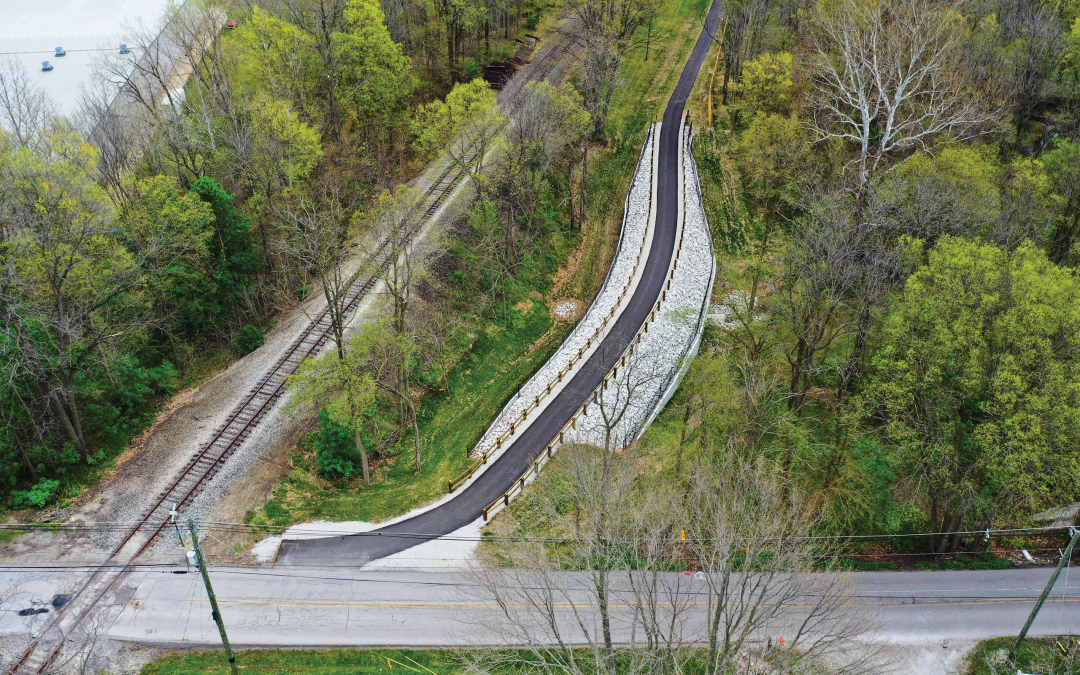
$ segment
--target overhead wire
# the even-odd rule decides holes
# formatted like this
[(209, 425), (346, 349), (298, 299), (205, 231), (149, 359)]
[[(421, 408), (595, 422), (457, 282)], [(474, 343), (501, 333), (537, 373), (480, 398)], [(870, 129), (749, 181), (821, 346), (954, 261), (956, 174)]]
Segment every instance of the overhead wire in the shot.
[[(266, 533), (272, 536), (293, 535), (290, 539), (302, 540), (312, 538), (357, 537), (367, 536), (452, 541), (493, 541), (492, 536), (445, 535), (417, 532), (388, 532), (379, 530), (334, 532), (325, 528), (297, 526), (281, 526), (210, 521), (200, 521), (200, 527), (223, 531), (255, 533)], [(962, 531), (853, 535), (811, 535), (786, 538), (791, 541), (853, 541), (891, 540), (932, 537), (973, 536), (993, 537), (998, 536), (1016, 536), (1064, 533), (1069, 532), (1070, 526), (1044, 526), (1038, 527), (994, 529)], [(132, 529), (147, 521), (72, 521), (64, 523), (37, 522), (33, 523), (0, 523), (0, 530), (102, 531), (116, 531)], [(524, 541), (538, 543), (552, 543), (573, 542), (574, 538), (562, 537), (522, 536), (504, 535), (493, 539), (499, 541)], [(708, 541), (689, 537), (683, 541), (698, 543)]]

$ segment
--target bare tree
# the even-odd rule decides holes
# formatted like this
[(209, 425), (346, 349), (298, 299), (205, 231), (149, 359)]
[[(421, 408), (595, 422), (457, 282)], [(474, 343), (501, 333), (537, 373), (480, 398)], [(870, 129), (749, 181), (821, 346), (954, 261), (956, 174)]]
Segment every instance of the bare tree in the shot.
[[(508, 541), (472, 570), (479, 596), (494, 603), (494, 611), (476, 615), (486, 634), (527, 652), (527, 656), (508, 648), (474, 655), (474, 669), (483, 674), (526, 662), (537, 673), (734, 673), (749, 657), (761, 655), (770, 636), (786, 635), (789, 643), (771, 656), (789, 672), (874, 673), (883, 665), (878, 650), (861, 644), (874, 624), (853, 607), (854, 592), (847, 575), (813, 572), (822, 549), (812, 536), (816, 510), (793, 491), (786, 491), (770, 466), (748, 461), (703, 462), (687, 483), (663, 484), (659, 477), (641, 474), (641, 459), (633, 449), (613, 455), (596, 446), (573, 445), (563, 449), (555, 478), (533, 497), (557, 539)], [(691, 576), (672, 571), (688, 563), (701, 570)]]
[[(138, 23), (125, 27), (132, 40), (126, 53), (114, 52), (100, 56), (95, 66), (96, 81), (84, 95), (83, 106), (88, 136), (101, 151), (102, 175), (111, 192), (116, 194), (123, 174), (135, 159), (144, 155), (156, 170), (172, 173), (186, 186), (208, 173), (213, 161), (218, 161), (224, 138), (221, 119), (238, 116), (237, 91), (227, 73), (231, 63), (224, 55), (220, 40), (215, 39), (225, 17), (219, 8), (204, 0), (198, 0), (177, 6), (153, 24)], [(189, 101), (186, 91), (195, 92)]]
[(881, 0), (877, 2), (842, 1), (831, 5), (819, 5), (811, 33), (815, 58), (812, 85), (815, 129), (821, 139), (838, 139), (855, 145), (857, 223), (860, 219), (870, 185), (885, 159), (913, 148), (930, 146), (946, 133), (958, 141), (981, 132), (994, 114), (983, 107), (981, 95), (971, 87), (960, 44), (965, 27), (950, 5), (932, 0)]
[(878, 650), (852, 650), (854, 643), (874, 629), (873, 622), (852, 607), (853, 588), (845, 575), (816, 573), (812, 571), (822, 552), (818, 539), (812, 538), (815, 510), (775, 476), (775, 469), (762, 461), (729, 459), (713, 464), (703, 464), (689, 481), (685, 508), (690, 524), (686, 549), (699, 568), (706, 589), (707, 609), (702, 628), (707, 644), (707, 670), (710, 675), (729, 672), (749, 640), (763, 640), (766, 635), (789, 635), (791, 652), (810, 662), (828, 662), (835, 673), (870, 673), (882, 665)]
[(834, 196), (815, 207), (784, 255), (783, 271), (775, 297), (778, 312), (784, 319), (791, 341), (786, 353), (790, 371), (788, 408), (796, 414), (800, 412), (812, 383), (819, 356), (853, 326), (848, 312), (849, 294), (855, 282), (860, 247), (851, 245), (851, 208), (843, 196)]
[(134, 170), (143, 149), (149, 145), (150, 128), (141, 115), (124, 115), (116, 104), (116, 92), (111, 82), (96, 79), (83, 91), (80, 107), (80, 119), (83, 135), (97, 151), (97, 163), (98, 181), (106, 190), (117, 207), (123, 208), (133, 203)]
[(357, 274), (356, 270), (346, 264), (347, 243), (351, 235), (350, 206), (332, 181), (324, 181), (321, 192), (315, 195), (299, 194), (293, 201), (278, 207), (276, 216), (283, 225), (287, 254), (296, 261), (302, 276), (310, 275), (318, 279), (324, 296), (339, 359), (345, 359), (345, 332), (349, 291)]
[[(380, 242), (381, 252), (370, 261), (377, 267), (370, 272), (381, 279), (386, 293), (390, 298), (392, 310), (392, 325), (398, 339), (413, 344), (415, 338), (407, 329), (407, 321), (415, 285), (426, 273), (424, 261), (430, 253), (430, 242), (420, 237), (420, 230), (425, 220), (424, 195), (414, 188), (403, 186), (378, 196), (369, 229), (373, 239)], [(415, 404), (409, 394), (411, 361), (415, 348), (397, 349), (398, 358), (394, 366), (395, 385), (386, 387), (398, 399), (399, 424), (405, 424), (410, 409), (415, 422)], [(420, 460), (418, 451), (416, 464), (419, 470)]]
[(740, 82), (743, 64), (757, 57), (763, 49), (766, 25), (780, 7), (778, 3), (768, 0), (738, 0), (725, 5), (725, 20), (724, 29), (720, 37), (724, 62), (724, 72), (722, 88), (722, 102), (727, 103), (731, 82)]
[[(512, 125), (509, 132), (508, 150), (503, 161), (506, 169), (499, 172), (511, 187), (515, 211), (526, 223), (531, 223), (543, 181), (549, 180), (556, 171), (565, 181), (565, 191), (572, 227), (578, 215), (575, 208), (573, 183), (575, 170), (580, 166), (583, 172), (588, 168), (580, 164), (582, 143), (586, 140), (590, 124), (590, 116), (584, 108), (581, 96), (570, 86), (558, 88), (545, 81), (527, 83), (520, 98), (511, 113)], [(581, 182), (585, 183), (585, 175), (581, 173)]]
[(579, 77), (586, 110), (592, 115), (594, 141), (602, 137), (612, 96), (617, 83), (623, 61), (630, 50), (638, 46), (637, 33), (655, 13), (654, 0), (572, 0), (567, 7), (568, 12), (576, 21), (580, 29), (580, 38), (584, 46)]
[(24, 147), (30, 144), (39, 133), (48, 127), (56, 115), (55, 105), (43, 91), (35, 89), (28, 79), (26, 72), (14, 57), (8, 55), (0, 64), (0, 127), (11, 135), (19, 147)]
[(1012, 114), (1018, 143), (1021, 134), (1027, 126), (1058, 93), (1057, 76), (1068, 49), (1057, 4), (1037, 0), (1036, 2), (1006, 2), (1001, 9), (1002, 38), (1010, 41), (1014, 56), (1010, 60), (1007, 80), (1008, 102)]

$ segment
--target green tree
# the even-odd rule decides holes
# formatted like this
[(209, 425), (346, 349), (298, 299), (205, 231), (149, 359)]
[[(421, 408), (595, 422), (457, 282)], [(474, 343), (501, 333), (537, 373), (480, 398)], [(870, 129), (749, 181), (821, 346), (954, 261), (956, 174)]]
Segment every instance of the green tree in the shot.
[(787, 115), (790, 111), (794, 68), (792, 53), (788, 52), (770, 53), (766, 52), (743, 66), (740, 81), (731, 86), (731, 90), (735, 101), (730, 107), (752, 119), (761, 114)]
[[(214, 282), (208, 248), (213, 232), (214, 215), (210, 207), (196, 195), (181, 189), (176, 178), (169, 176), (154, 176), (138, 181), (131, 204), (124, 215), (123, 239), (130, 250), (147, 254), (152, 267), (159, 272), (146, 278), (146, 290), (154, 305), (157, 320), (165, 331), (167, 340), (175, 341), (174, 327), (196, 334), (205, 328), (214, 310), (205, 303), (214, 296)], [(153, 245), (159, 241), (168, 241), (168, 247)]]
[(254, 98), (248, 109), (253, 142), (250, 151), (250, 163), (246, 168), (253, 191), (265, 197), (290, 188), (309, 176), (323, 153), (318, 132), (303, 122), (287, 101), (261, 95)]
[(384, 126), (398, 110), (402, 101), (410, 95), (416, 83), (411, 71), (411, 61), (403, 52), (401, 46), (393, 41), (387, 28), (384, 14), (377, 0), (350, 0), (344, 12), (345, 31), (339, 35), (337, 43), (341, 65), (339, 73), (343, 80), (338, 89), (338, 95), (342, 97), (342, 107), (351, 108), (361, 129), (368, 128), (373, 120)]
[(1080, 17), (1077, 17), (1073, 23), (1071, 29), (1068, 39), (1070, 48), (1068, 59), (1069, 66), (1067, 69), (1067, 76), (1071, 78), (1074, 82), (1080, 82)]
[(801, 189), (812, 181), (814, 173), (809, 141), (799, 119), (770, 114), (754, 120), (748, 129), (740, 135), (733, 152), (746, 190), (752, 198), (759, 216), (756, 240), (754, 244), (756, 261), (749, 267), (752, 280), (748, 311), (751, 317), (755, 308), (759, 281), (769, 273), (768, 259), (773, 243), (772, 236), (776, 230), (788, 223), (796, 211)]
[(254, 6), (249, 19), (241, 24), (235, 37), (240, 52), (236, 61), (239, 79), (255, 88), (265, 88), (275, 98), (288, 101), (295, 110), (302, 111), (308, 121), (320, 120), (325, 111), (319, 97), (318, 81), (320, 61), (311, 36), (292, 23), (280, 19), (259, 6)]
[[(1056, 142), (1053, 148), (1042, 157), (1053, 190), (1054, 216), (1054, 224), (1048, 244), (1049, 259), (1059, 264), (1067, 261), (1074, 265), (1076, 260), (1075, 244), (1080, 240), (1080, 143), (1061, 140)], [(1076, 29), (1080, 32), (1080, 18)]]
[[(885, 439), (895, 451), (901, 478), (901, 492), (919, 506), (936, 532), (958, 531), (975, 519), (981, 528), (1003, 513), (1028, 512), (1078, 496), (1075, 441), (1080, 428), (1080, 286), (1072, 273), (1051, 263), (1043, 252), (1027, 242), (1013, 252), (944, 235), (928, 254), (925, 264), (909, 278), (903, 297), (885, 323), (882, 348), (874, 360), (874, 377), (866, 393), (868, 404), (880, 414)], [(937, 551), (956, 550), (961, 538), (941, 536), (934, 543)]]
[(253, 192), (248, 207), (256, 221), (267, 269), (275, 269), (267, 206), (273, 199), (292, 191), (310, 175), (323, 153), (319, 132), (302, 121), (287, 101), (259, 94), (248, 104), (247, 109), (250, 143), (245, 145), (234, 159), (247, 186)]
[[(492, 127), (496, 125), (501, 128), (504, 118), (498, 111), (496, 94), (484, 80), (478, 78), (466, 83), (459, 83), (449, 92), (444, 100), (436, 100), (420, 107), (412, 122), (412, 130), (415, 137), (415, 145), (423, 157), (431, 158), (444, 151), (452, 152), (454, 158), (471, 164), (483, 161), (483, 156), (476, 158), (474, 148), (477, 141), (490, 141)], [(472, 137), (481, 132), (481, 139)]]
[(365, 485), (371, 484), (367, 449), (363, 441), (365, 411), (375, 403), (376, 383), (367, 367), (367, 354), (362, 345), (351, 345), (342, 352), (328, 352), (315, 359), (308, 359), (302, 362), (296, 373), (288, 378), (288, 386), (292, 395), (288, 410), (295, 411), (302, 406), (312, 407), (323, 410), (332, 423), (352, 429), (356, 448), (361, 460), (361, 474)]
[[(29, 379), (68, 440), (84, 458), (90, 453), (76, 395), (76, 376), (98, 357), (109, 358), (101, 348), (132, 329), (130, 314), (114, 311), (128, 293), (136, 292), (142, 284), (143, 262), (120, 243), (109, 196), (94, 182), (95, 151), (75, 134), (61, 129), (45, 135), (36, 147), (3, 152), (0, 161), (5, 198), (0, 204), (5, 222), (1, 238), (7, 263), (0, 271), (0, 308), (7, 337), (16, 345)], [(163, 242), (147, 243), (150, 252)]]
[(978, 145), (951, 145), (932, 156), (928, 153), (917, 153), (900, 164), (873, 191), (871, 209), (874, 221), (885, 224), (894, 236), (905, 234), (923, 240), (931, 247), (942, 234), (970, 237), (975, 236), (991, 237), (994, 226), (1001, 217), (1001, 184), (1004, 172), (992, 147)]
[(208, 243), (208, 253), (214, 265), (215, 297), (216, 311), (223, 312), (239, 309), (242, 305), (253, 276), (260, 270), (259, 261), (252, 242), (251, 227), (247, 216), (233, 204), (233, 198), (213, 179), (204, 176), (192, 186), (191, 191), (210, 207), (213, 214), (213, 234)]

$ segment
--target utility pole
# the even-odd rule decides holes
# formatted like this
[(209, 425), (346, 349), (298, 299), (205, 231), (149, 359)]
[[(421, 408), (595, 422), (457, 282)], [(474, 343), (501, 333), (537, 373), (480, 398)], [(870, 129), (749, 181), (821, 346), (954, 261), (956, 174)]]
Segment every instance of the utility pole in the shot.
[(223, 621), (209, 577), (207, 567), (201, 552), (195, 521), (189, 515), (188, 522), (198, 566), (209, 598), (212, 610), (212, 615), (217, 625), (228, 660), (233, 675), (239, 675), (238, 667), (227, 636)]
[(1013, 664), (1020, 646), (1037, 615), (1053, 587), (1065, 563), (1070, 560), (1072, 551), (1080, 536), (1080, 530), (1070, 527), (1071, 539), (1050, 579), (1036, 603), (1028, 619), (1021, 631), (1008, 656), (1008, 662)]

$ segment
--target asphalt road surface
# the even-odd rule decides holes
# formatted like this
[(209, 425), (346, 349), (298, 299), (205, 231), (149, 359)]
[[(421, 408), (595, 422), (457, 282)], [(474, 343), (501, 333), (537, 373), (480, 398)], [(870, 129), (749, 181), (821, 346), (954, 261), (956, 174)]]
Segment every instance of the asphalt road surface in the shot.
[(508, 449), (466, 489), (453, 499), (438, 507), (363, 536), (349, 535), (307, 540), (283, 542), (275, 562), (279, 566), (319, 564), (353, 567), (403, 551), (426, 540), (431, 535), (449, 534), (480, 518), (485, 507), (509, 489), (597, 387), (643, 324), (661, 291), (674, 249), (677, 229), (680, 124), (686, 102), (709, 48), (721, 15), (721, 2), (714, 0), (701, 33), (668, 102), (660, 134), (656, 205), (656, 227), (652, 246), (639, 284), (633, 296), (601, 345), (571, 381)]
[[(501, 636), (481, 628), (483, 616), (495, 607), (466, 574), (459, 572), (366, 572), (355, 570), (291, 569), (286, 571), (215, 567), (211, 575), (232, 644), (245, 647), (380, 646), (480, 646), (501, 644)], [(877, 615), (882, 627), (878, 636), (883, 642), (912, 645), (929, 641), (968, 641), (1018, 633), (1053, 570), (1047, 568), (996, 571), (876, 572), (854, 574), (858, 589), (857, 605)], [(221, 643), (199, 575), (193, 572), (181, 576), (162, 569), (134, 573), (129, 582), (139, 585), (108, 633), (110, 638), (166, 647), (214, 646)], [(1067, 582), (1063, 573), (1033, 627), (1031, 636), (1077, 633), (1080, 622), (1080, 581), (1075, 574)], [(13, 622), (30, 620), (8, 611), (0, 621), (0, 633), (15, 632)], [(0, 572), (0, 584), (18, 586), (17, 573)], [(692, 591), (702, 591), (705, 583), (689, 578)], [(625, 621), (616, 624), (616, 635), (629, 632)], [(704, 598), (694, 605), (704, 612)]]

